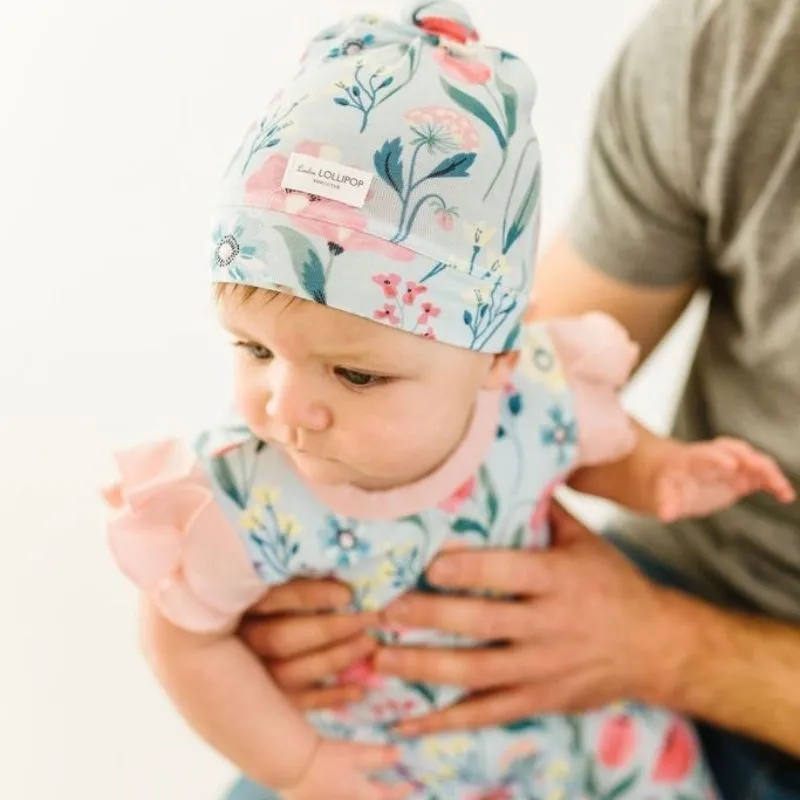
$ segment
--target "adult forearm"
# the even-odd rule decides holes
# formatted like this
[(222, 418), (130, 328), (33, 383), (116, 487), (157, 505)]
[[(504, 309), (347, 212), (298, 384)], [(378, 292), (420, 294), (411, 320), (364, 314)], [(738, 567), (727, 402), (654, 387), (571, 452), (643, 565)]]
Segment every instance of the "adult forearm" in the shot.
[(669, 673), (654, 679), (653, 684), (660, 684), (653, 699), (658, 704), (771, 744), (800, 758), (800, 627), (755, 616), (723, 610), (684, 595), (669, 593), (666, 597), (664, 630), (668, 631), (663, 644), (679, 656), (663, 660)]

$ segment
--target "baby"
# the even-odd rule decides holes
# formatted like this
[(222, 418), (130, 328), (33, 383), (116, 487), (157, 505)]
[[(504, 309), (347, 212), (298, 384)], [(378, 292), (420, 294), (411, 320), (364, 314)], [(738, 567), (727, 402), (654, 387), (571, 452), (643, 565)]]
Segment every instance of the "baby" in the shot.
[[(341, 709), (300, 714), (234, 634), (241, 615), (271, 587), (299, 576), (333, 576), (353, 588), (355, 610), (380, 609), (411, 588), (436, 591), (423, 577), (427, 565), (444, 547), (546, 547), (548, 500), (565, 483), (666, 520), (710, 513), (758, 490), (791, 501), (790, 486), (773, 463), (739, 440), (685, 444), (647, 432), (628, 419), (616, 398), (636, 359), (636, 348), (616, 323), (601, 315), (522, 325), (532, 281), (539, 218), (540, 156), (530, 121), (535, 82), (524, 63), (506, 51), (482, 46), (464, 10), (451, 3), (419, 3), (401, 23), (359, 16), (315, 38), (297, 75), (251, 128), (226, 172), (214, 226), (212, 268), (220, 320), (235, 345), (235, 417), (205, 430), (192, 446), (173, 440), (134, 447), (117, 455), (121, 479), (105, 493), (115, 512), (109, 524), (110, 545), (121, 570), (142, 589), (142, 640), (157, 677), (194, 730), (255, 781), (288, 800), (372, 800), (407, 797), (417, 800), (557, 800), (567, 798), (708, 798), (716, 796), (688, 724), (667, 712), (626, 704), (579, 716), (531, 718), (482, 731), (404, 739), (392, 731), (398, 721), (449, 705), (463, 696), (459, 687), (415, 684), (376, 676), (365, 663), (353, 672), (369, 688), (365, 700)], [(384, 629), (373, 635), (396, 644), (474, 645), (433, 631)]]

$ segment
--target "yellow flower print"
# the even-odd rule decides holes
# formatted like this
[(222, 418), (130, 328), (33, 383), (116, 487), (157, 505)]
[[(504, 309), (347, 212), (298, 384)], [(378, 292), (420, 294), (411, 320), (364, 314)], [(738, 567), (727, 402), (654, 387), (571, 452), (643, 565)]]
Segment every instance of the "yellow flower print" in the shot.
[(495, 284), (485, 281), (475, 286), (469, 288), (462, 293), (462, 299), (469, 304), (480, 303), (478, 304), (489, 302)]
[(487, 245), (492, 239), (496, 233), (497, 228), (490, 228), (484, 223), (473, 224), (465, 223), (465, 228), (468, 238), (475, 247), (481, 248)]
[(450, 738), (432, 738), (427, 740), (423, 746), (423, 750), (426, 756), (432, 758), (439, 758), (443, 756), (459, 756), (468, 752), (470, 748), (469, 741), (466, 737), (454, 737)]
[(451, 252), (446, 261), (446, 265), (454, 269), (469, 274), (469, 262), (464, 260)]
[(374, 577), (375, 581), (375, 586), (384, 585), (394, 576), (394, 568), (392, 562), (388, 557), (379, 563), (376, 569)]
[(375, 596), (375, 590), (376, 586), (372, 576), (369, 577), (357, 578), (352, 581), (351, 586), (355, 594), (358, 598), (358, 604), (362, 611), (373, 611), (378, 610), (380, 606)]
[(437, 777), (439, 781), (447, 780), (455, 778), (456, 774), (456, 770), (454, 764), (443, 764), (441, 768), (437, 771)]
[(548, 335), (541, 325), (532, 325), (524, 329), (522, 351), (520, 361), (520, 368), (527, 377), (537, 383), (543, 384), (553, 392), (563, 392), (567, 384), (565, 374)]
[(278, 522), (280, 531), (288, 536), (299, 536), (303, 531), (302, 525), (299, 522), (293, 515), (277, 514)]
[(547, 800), (565, 800), (566, 796), (565, 788), (559, 787), (552, 790), (547, 796)]
[(503, 255), (496, 255), (490, 252), (489, 257), (489, 272), (494, 276), (500, 275), (505, 277), (509, 272), (507, 257)]
[(263, 505), (275, 505), (280, 496), (280, 489), (276, 487), (266, 486), (253, 488), (252, 496), (254, 501)]
[(569, 775), (569, 766), (565, 759), (559, 759), (552, 762), (547, 766), (546, 771), (547, 777), (552, 780), (562, 780)]
[(441, 763), (436, 766), (435, 770), (420, 776), (420, 780), (428, 787), (436, 786), (446, 781), (451, 780), (456, 777), (456, 767), (451, 763)]
[(243, 511), (240, 517), (240, 524), (243, 529), (250, 530), (258, 528), (263, 525), (263, 508), (258, 505), (252, 505), (244, 511)]

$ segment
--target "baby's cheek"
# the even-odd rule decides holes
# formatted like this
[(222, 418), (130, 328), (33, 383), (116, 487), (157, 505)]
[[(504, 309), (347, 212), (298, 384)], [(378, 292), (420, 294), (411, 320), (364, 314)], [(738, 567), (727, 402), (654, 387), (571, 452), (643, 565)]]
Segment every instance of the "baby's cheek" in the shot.
[(251, 428), (257, 428), (264, 422), (267, 398), (263, 392), (259, 391), (257, 386), (248, 376), (247, 372), (243, 370), (237, 370), (234, 380), (234, 401), (237, 413), (246, 421)]

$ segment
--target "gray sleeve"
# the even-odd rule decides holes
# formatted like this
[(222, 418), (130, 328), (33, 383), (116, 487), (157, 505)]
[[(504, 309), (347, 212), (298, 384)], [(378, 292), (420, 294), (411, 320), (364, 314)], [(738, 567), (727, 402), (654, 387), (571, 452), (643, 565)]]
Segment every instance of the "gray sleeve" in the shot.
[(582, 258), (605, 273), (630, 283), (653, 286), (673, 286), (698, 277), (702, 266), (704, 232), (692, 155), (692, 125), (690, 103), (691, 62), (695, 28), (695, 0), (660, 0), (625, 44), (604, 84), (596, 108), (583, 187), (566, 223), (566, 238)]

